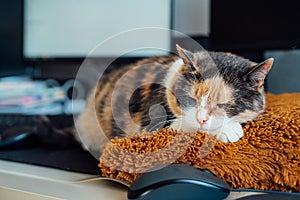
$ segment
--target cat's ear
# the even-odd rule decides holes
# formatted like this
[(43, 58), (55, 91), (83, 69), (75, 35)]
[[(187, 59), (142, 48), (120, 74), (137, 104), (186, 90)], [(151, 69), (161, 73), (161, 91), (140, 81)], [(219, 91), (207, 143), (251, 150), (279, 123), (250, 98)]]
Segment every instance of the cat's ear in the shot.
[(182, 59), (184, 63), (185, 64), (190, 66), (193, 71), (197, 69), (196, 68), (194, 64), (194, 54), (191, 52), (181, 47), (177, 44), (176, 43), (176, 48), (179, 55)]
[(254, 83), (254, 86), (258, 88), (262, 86), (264, 83), (265, 78), (268, 73), (270, 70), (273, 64), (274, 60), (273, 58), (270, 58), (250, 68), (250, 71), (248, 71), (244, 78), (248, 79), (249, 80), (253, 83)]

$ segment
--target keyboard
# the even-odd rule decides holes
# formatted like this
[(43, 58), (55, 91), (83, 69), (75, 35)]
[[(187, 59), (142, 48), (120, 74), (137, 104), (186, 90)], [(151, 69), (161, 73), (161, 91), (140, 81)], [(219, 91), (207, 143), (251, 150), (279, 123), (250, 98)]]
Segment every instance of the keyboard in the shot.
[(9, 128), (17, 127), (22, 126), (26, 126), (31, 127), (35, 126), (34, 116), (32, 115), (13, 114), (0, 114), (0, 134), (5, 131)]
[[(33, 115), (13, 114), (0, 114), (0, 149), (14, 144), (15, 143), (30, 137), (36, 137), (37, 130), (41, 130), (41, 115)], [(60, 129), (73, 126), (73, 118), (71, 115), (67, 115), (61, 114), (63, 115), (46, 116), (50, 120), (50, 124), (56, 128)]]

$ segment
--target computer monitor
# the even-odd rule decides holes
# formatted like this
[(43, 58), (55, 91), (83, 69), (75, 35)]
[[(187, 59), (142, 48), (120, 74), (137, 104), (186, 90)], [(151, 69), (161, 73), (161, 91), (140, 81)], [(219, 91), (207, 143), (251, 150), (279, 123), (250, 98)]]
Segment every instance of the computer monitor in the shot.
[(228, 0), (224, 1), (220, 0), (211, 0), (211, 37), (214, 50), (215, 49), (252, 49), (256, 50), (277, 49), (286, 49), (299, 48), (300, 42), (300, 28), (299, 24), (300, 14), (299, 10), (300, 6), (300, 1), (296, 0), (283, 1), (265, 0), (251, 0), (247, 1), (235, 0)]
[[(171, 28), (171, 0), (132, 0), (128, 1), (112, 0), (36, 0), (24, 0), (23, 42), (23, 57), (28, 60), (33, 60), (65, 58), (85, 58), (96, 46), (109, 38), (126, 31), (138, 28), (149, 27)], [(153, 35), (153, 38), (139, 37), (139, 40), (150, 41), (155, 41), (160, 44), (160, 48), (168, 51), (149, 50), (145, 52), (139, 51), (126, 55), (130, 57), (137, 57), (167, 54), (171, 47), (171, 34), (162, 34), (160, 35)], [(100, 57), (118, 57), (121, 53), (117, 44), (113, 45), (97, 54), (93, 54), (93, 56)], [(144, 41), (136, 41), (132, 38), (119, 45), (127, 45), (131, 43)]]

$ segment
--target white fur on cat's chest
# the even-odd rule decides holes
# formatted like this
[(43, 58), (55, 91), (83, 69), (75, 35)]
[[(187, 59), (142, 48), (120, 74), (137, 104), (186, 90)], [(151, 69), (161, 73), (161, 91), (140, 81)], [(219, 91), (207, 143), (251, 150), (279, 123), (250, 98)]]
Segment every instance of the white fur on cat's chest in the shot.
[(190, 118), (186, 119), (182, 118), (177, 118), (171, 123), (170, 128), (177, 130), (181, 130), (185, 132), (199, 131), (208, 133), (217, 136), (217, 138), (223, 142), (237, 142), (244, 134), (244, 132), (240, 123), (234, 121), (229, 119), (230, 118), (220, 119), (210, 119), (207, 123), (207, 128), (200, 128), (200, 127), (194, 119)]

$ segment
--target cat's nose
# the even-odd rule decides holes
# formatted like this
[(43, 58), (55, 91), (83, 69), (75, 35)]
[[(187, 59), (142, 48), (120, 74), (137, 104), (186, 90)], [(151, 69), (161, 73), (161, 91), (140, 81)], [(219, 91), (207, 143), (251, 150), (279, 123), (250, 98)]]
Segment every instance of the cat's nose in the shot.
[(201, 125), (205, 124), (208, 120), (208, 116), (207, 111), (203, 110), (199, 110), (201, 111), (197, 111), (196, 115), (196, 119), (200, 125)]
[(205, 124), (206, 123), (208, 119), (201, 119), (197, 121), (201, 124)]

